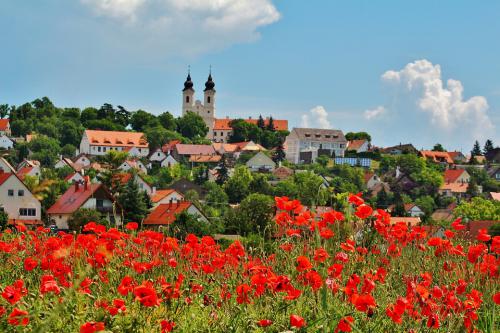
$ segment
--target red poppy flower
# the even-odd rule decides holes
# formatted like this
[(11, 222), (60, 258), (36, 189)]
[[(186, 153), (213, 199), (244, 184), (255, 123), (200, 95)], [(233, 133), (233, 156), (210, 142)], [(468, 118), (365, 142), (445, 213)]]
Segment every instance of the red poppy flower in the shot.
[(14, 326), (24, 326), (28, 325), (29, 321), (28, 312), (17, 308), (14, 308), (12, 312), (9, 315), (7, 320), (9, 324), (13, 325)]
[(162, 320), (160, 324), (161, 326), (161, 333), (172, 332), (175, 326), (175, 322), (172, 321)]
[(298, 328), (301, 328), (305, 326), (306, 324), (305, 319), (300, 316), (293, 314), (290, 317), (290, 326)]
[(488, 230), (486, 229), (480, 229), (478, 234), (477, 236), (477, 240), (483, 242), (487, 242), (491, 240), (491, 236), (488, 234)]
[(237, 294), (237, 301), (240, 305), (241, 304), (245, 303), (250, 304), (249, 294), (252, 289), (249, 285), (245, 284), (240, 284), (242, 285), (237, 286), (236, 290)]
[(316, 249), (314, 253), (314, 260), (317, 262), (324, 262), (329, 258), (329, 254), (328, 253), (325, 249), (321, 248), (317, 249)]
[(363, 219), (365, 219), (371, 216), (373, 212), (373, 210), (370, 206), (363, 204), (362, 204), (358, 206), (356, 211), (355, 214), (358, 218)]
[(134, 222), (130, 222), (126, 224), (125, 227), (128, 230), (137, 230), (139, 225), (137, 224), (139, 223)]
[(496, 303), (498, 305), (500, 305), (500, 292), (496, 293), (495, 296), (494, 294), (492, 298), (495, 304)]
[(38, 266), (38, 261), (30, 257), (27, 257), (24, 261), (24, 269), (27, 271), (31, 271)]
[(352, 332), (352, 323), (354, 322), (354, 318), (351, 316), (345, 316), (347, 317), (343, 317), (339, 322), (335, 330), (335, 333), (342, 332)]
[(105, 330), (105, 326), (104, 322), (88, 322), (80, 326), (80, 333), (93, 333)]
[(273, 324), (273, 321), (268, 319), (262, 319), (257, 322), (257, 326), (262, 327), (267, 327)]
[(148, 281), (144, 281), (142, 284), (134, 288), (134, 295), (136, 296), (136, 300), (137, 300), (144, 306), (148, 307), (157, 306), (159, 305), (161, 300), (159, 299), (155, 290), (153, 287), (152, 283)]
[(300, 256), (296, 258), (297, 265), (296, 267), (297, 271), (302, 272), (308, 270), (312, 268), (312, 265), (307, 257), (303, 256)]

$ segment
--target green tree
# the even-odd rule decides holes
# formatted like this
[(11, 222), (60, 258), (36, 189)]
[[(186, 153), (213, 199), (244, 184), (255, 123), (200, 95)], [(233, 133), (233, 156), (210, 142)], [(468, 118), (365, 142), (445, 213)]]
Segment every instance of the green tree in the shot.
[(0, 208), (0, 231), (2, 231), (7, 227), (9, 218), (7, 213), (4, 211), (3, 206), (1, 210)]
[(204, 138), (207, 134), (209, 130), (202, 117), (197, 114), (193, 112), (188, 112), (177, 120), (178, 130), (181, 134), (183, 136), (192, 140), (196, 138)]
[(59, 135), (60, 135), (59, 139), (61, 146), (68, 144), (75, 146), (79, 145), (82, 137), (83, 131), (83, 127), (70, 120), (62, 121), (59, 131)]
[(275, 131), (275, 129), (274, 120), (272, 116), (270, 116), (269, 119), (268, 123), (266, 127), (266, 130), (271, 131)]
[(127, 111), (123, 106), (119, 105), (117, 106), (118, 110), (114, 113), (115, 122), (119, 123), (122, 126), (126, 128), (130, 123), (131, 116), (131, 112)]
[(222, 185), (229, 179), (227, 161), (225, 154), (223, 154), (217, 168), (217, 175), (216, 182), (218, 185)]
[(73, 158), (75, 156), (77, 148), (74, 146), (70, 144), (66, 144), (61, 148), (61, 152), (59, 153), (65, 157)]
[(112, 167), (112, 169), (118, 169), (119, 166), (127, 160), (128, 156), (128, 152), (124, 151), (110, 150), (102, 157), (103, 161)]
[[(240, 235), (247, 235), (251, 233), (257, 233), (261, 234), (271, 225), (274, 212), (274, 200), (269, 196), (257, 193), (251, 194), (242, 201), (239, 207), (235, 209), (235, 214), (229, 214), (226, 218), (226, 231), (232, 233), (236, 233)], [(268, 230), (265, 235), (269, 238), (272, 234), (270, 230)]]
[(130, 181), (124, 186), (123, 190), (118, 197), (118, 202), (123, 210), (125, 220), (128, 221), (141, 222), (145, 218), (148, 213), (147, 202), (145, 202), (143, 194), (140, 190), (138, 186), (136, 181)]
[(428, 195), (417, 198), (414, 203), (421, 209), (422, 209), (425, 214), (426, 217), (429, 217), (434, 211), (437, 207), (435, 201), (433, 197), (429, 195)]
[(455, 216), (458, 217), (466, 218), (470, 220), (500, 220), (500, 201), (492, 201), (479, 197), (473, 197), (470, 202), (463, 201), (455, 208), (454, 213)]
[(384, 209), (388, 207), (390, 203), (390, 199), (389, 196), (384, 187), (382, 187), (381, 191), (378, 192), (376, 198), (376, 207), (379, 208)]
[(350, 141), (355, 140), (367, 140), (367, 141), (371, 142), (371, 136), (366, 132), (347, 132), (345, 136), (346, 140)]
[(0, 119), (4, 119), (7, 118), (10, 112), (10, 108), (8, 104), (1, 104), (0, 107)]
[(162, 147), (165, 144), (172, 140), (183, 140), (182, 136), (176, 132), (171, 131), (166, 129), (162, 126), (157, 126), (153, 127), (147, 127), (144, 132), (149, 144), (149, 148), (151, 152), (158, 148)]
[(273, 156), (272, 158), (275, 163), (278, 163), (283, 161), (286, 157), (285, 148), (284, 150), (284, 145), (283, 141), (280, 141), (280, 142), (273, 154)]
[(204, 236), (209, 235), (213, 233), (212, 226), (209, 222), (203, 221), (196, 215), (190, 214), (186, 210), (177, 215), (175, 220), (170, 229), (173, 231), (173, 236), (180, 239), (184, 239), (188, 234), (193, 234), (199, 236)]
[(56, 139), (47, 137), (47, 136), (40, 135), (28, 143), (28, 147), (32, 153), (32, 157), (40, 162), (42, 166), (48, 167), (52, 167), (55, 163), (56, 159), (57, 160), (61, 150), (59, 141)]
[(101, 223), (105, 223), (100, 212), (94, 209), (84, 208), (80, 208), (74, 212), (68, 220), (68, 226), (71, 231), (81, 232), (83, 226), (88, 223), (91, 222)]
[(443, 146), (439, 143), (436, 143), (433, 148), (432, 151), (440, 152), (444, 152), (446, 151)]
[(256, 173), (258, 174), (253, 175), (252, 179), (249, 185), (249, 191), (252, 193), (259, 193), (267, 195), (271, 195), (273, 191), (273, 190), (267, 179), (267, 178), (264, 174), (260, 174)]
[(97, 120), (98, 118), (98, 111), (97, 109), (92, 107), (87, 107), (89, 108), (85, 108), (82, 112), (80, 118), (81, 123), (86, 127), (88, 127), (88, 123), (93, 120)]
[(256, 124), (249, 123), (242, 119), (233, 119), (230, 124), (233, 130), (228, 140), (231, 143), (238, 142), (253, 141), (260, 144), (260, 137), (262, 132)]
[(150, 127), (154, 126), (159, 125), (159, 123), (155, 116), (145, 111), (142, 110), (138, 110), (132, 113), (130, 122), (132, 127), (135, 131), (144, 131), (148, 126)]
[(252, 175), (245, 165), (236, 167), (233, 175), (224, 185), (224, 189), (227, 194), (229, 198), (229, 202), (233, 203), (237, 203), (242, 201), (249, 193), (249, 185), (253, 178)]
[(123, 126), (108, 119), (93, 119), (95, 120), (90, 120), (86, 122), (86, 126), (84, 126), (88, 129), (98, 130), (115, 131), (125, 131), (125, 129)]
[(487, 139), (484, 145), (483, 152), (485, 154), (486, 154), (493, 150), (494, 149), (494, 145), (491, 139)]
[(476, 140), (474, 144), (473, 148), (471, 152), (471, 157), (474, 156), (480, 156), (481, 154), (481, 150), (479, 142)]
[(175, 131), (177, 128), (177, 124), (176, 120), (172, 114), (168, 111), (163, 113), (158, 116), (158, 119), (161, 125), (162, 126), (166, 129), (171, 131)]
[(258, 122), (257, 120), (257, 125), (261, 130), (265, 129), (265, 122), (262, 116), (263, 115), (259, 115)]

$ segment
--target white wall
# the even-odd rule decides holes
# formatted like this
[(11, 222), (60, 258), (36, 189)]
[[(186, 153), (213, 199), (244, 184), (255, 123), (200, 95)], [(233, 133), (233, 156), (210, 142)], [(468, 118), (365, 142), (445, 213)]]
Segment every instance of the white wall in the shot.
[[(8, 214), (10, 219), (37, 220), (41, 220), (41, 204), (31, 193), (28, 189), (16, 176), (12, 175), (0, 186), (0, 203), (4, 209), (4, 211)], [(36, 211), (34, 216), (20, 216), (19, 208), (34, 208)], [(9, 189), (14, 191), (13, 196), (8, 196), (8, 191)], [(18, 193), (19, 190), (24, 190), (24, 195), (19, 197)]]

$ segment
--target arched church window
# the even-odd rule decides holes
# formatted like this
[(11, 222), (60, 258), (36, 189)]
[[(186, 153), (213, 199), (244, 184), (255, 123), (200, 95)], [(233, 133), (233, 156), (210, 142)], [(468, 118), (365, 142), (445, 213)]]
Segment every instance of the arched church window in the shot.
[(210, 103), (211, 102), (211, 98), (209, 95), (207, 98), (207, 103)]
[(189, 96), (186, 96), (186, 103), (189, 103)]

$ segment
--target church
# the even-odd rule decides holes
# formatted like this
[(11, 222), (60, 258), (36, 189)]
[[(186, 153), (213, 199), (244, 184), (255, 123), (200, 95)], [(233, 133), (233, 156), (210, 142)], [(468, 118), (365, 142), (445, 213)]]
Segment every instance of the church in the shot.
[[(207, 134), (207, 138), (214, 142), (226, 143), (232, 132), (230, 124), (232, 120), (228, 117), (219, 119), (216, 118), (216, 95), (215, 84), (210, 71), (207, 81), (205, 82), (204, 97), (203, 102), (199, 100), (195, 100), (195, 91), (193, 87), (194, 86), (189, 72), (184, 83), (182, 109), (182, 115), (184, 115), (188, 112), (193, 112), (197, 114), (202, 118), (209, 129)], [(275, 130), (288, 130), (288, 120), (281, 120), (273, 119), (273, 122)], [(257, 124), (258, 119), (254, 119), (250, 118), (244, 120), (249, 123)], [(269, 118), (263, 120), (266, 127), (269, 123)]]

